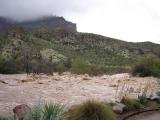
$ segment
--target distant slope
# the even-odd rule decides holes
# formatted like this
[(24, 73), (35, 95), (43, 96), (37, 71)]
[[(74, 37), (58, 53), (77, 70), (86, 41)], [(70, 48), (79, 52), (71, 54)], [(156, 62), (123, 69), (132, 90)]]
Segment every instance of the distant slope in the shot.
[(20, 26), (24, 28), (24, 29), (28, 31), (39, 30), (43, 29), (48, 30), (63, 29), (64, 29), (74, 32), (72, 31), (76, 31), (76, 24), (65, 20), (63, 17), (49, 16), (45, 17), (43, 17), (38, 19), (27, 21), (21, 22), (17, 22), (7, 18), (1, 17), (0, 18), (0, 30), (7, 29), (12, 26)]
[(0, 17), (0, 31), (3, 31), (12, 26), (13, 22), (6, 18), (2, 17)]

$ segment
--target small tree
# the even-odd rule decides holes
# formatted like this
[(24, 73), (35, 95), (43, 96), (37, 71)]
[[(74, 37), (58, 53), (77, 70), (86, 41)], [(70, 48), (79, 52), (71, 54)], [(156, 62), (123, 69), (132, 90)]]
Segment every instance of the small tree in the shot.
[(22, 62), (23, 60), (25, 72), (28, 74), (30, 73), (30, 63), (32, 59), (32, 49), (31, 48), (27, 46), (23, 46), (23, 48), (21, 48)]

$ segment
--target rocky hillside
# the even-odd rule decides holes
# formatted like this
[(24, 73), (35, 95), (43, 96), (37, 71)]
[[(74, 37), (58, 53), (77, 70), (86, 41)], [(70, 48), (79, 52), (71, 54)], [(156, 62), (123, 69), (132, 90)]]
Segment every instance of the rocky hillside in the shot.
[[(44, 25), (49, 25), (54, 23), (51, 17), (48, 23), (45, 18), (37, 21), (18, 23), (22, 25), (11, 27), (4, 31), (0, 33), (0, 73), (12, 73), (35, 72), (43, 72), (64, 71), (68, 70), (72, 71), (76, 71), (82, 73), (95, 71), (99, 73), (103, 72), (107, 73), (115, 71), (118, 72), (127, 72), (134, 63), (147, 56), (151, 56), (153, 57), (160, 58), (160, 45), (149, 42), (135, 43), (127, 42), (120, 40), (89, 33), (83, 33), (75, 32), (76, 28), (75, 24), (63, 24), (64, 18), (55, 18), (57, 19), (61, 19), (59, 22), (60, 26), (68, 26), (66, 30), (65, 28), (54, 27), (50, 29), (46, 29)], [(0, 23), (0, 28), (4, 27), (8, 24), (4, 24)], [(73, 28), (75, 29), (68, 30), (68, 28)], [(9, 22), (1, 19), (1, 21)], [(42, 25), (44, 27), (38, 27)], [(45, 23), (43, 25), (40, 23)]]

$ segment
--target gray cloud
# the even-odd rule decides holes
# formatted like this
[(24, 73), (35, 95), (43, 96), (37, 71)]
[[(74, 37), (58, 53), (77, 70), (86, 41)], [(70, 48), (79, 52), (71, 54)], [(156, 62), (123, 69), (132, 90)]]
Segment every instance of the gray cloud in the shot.
[(52, 15), (64, 16), (68, 20), (77, 23), (78, 31), (85, 32), (89, 32), (101, 34), (107, 36), (121, 39), (129, 41), (150, 41), (160, 43), (160, 6), (159, 8), (160, 0), (0, 0), (0, 16), (3, 16), (15, 19), (16, 20), (26, 20), (36, 18), (41, 16)]
[(80, 2), (73, 0), (0, 0), (0, 16), (3, 16), (12, 18), (16, 20), (25, 20), (40, 17), (38, 16), (53, 15), (57, 15), (62, 16), (67, 12), (86, 12), (90, 7), (92, 8), (93, 6), (91, 5), (96, 5), (94, 0), (89, 0), (87, 1), (83, 0)]

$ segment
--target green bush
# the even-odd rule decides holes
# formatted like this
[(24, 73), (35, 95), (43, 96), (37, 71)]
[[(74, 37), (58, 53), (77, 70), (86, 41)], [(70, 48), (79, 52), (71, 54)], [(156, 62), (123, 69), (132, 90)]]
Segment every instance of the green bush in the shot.
[(56, 65), (55, 66), (55, 72), (57, 72), (61, 74), (62, 73), (68, 70), (70, 68), (64, 64), (58, 64)]
[(85, 61), (81, 59), (75, 59), (71, 64), (71, 69), (70, 69), (72, 73), (81, 74), (90, 73), (91, 70), (89, 66), (86, 61)]
[(115, 115), (111, 109), (112, 108), (108, 105), (105, 105), (101, 103), (94, 101), (86, 101), (88, 102), (84, 102), (84, 103), (77, 106), (72, 110), (68, 112), (67, 116), (67, 120), (116, 120), (116, 116)]
[(104, 66), (96, 64), (90, 64), (85, 61), (85, 60), (79, 58), (74, 60), (73, 60), (71, 64), (71, 69), (69, 70), (73, 73), (78, 74), (87, 74), (95, 76), (96, 75), (111, 74), (120, 73), (129, 72), (130, 70), (130, 68), (129, 67), (119, 66)]
[(156, 94), (159, 96), (160, 96), (160, 92), (159, 90)]
[(131, 99), (127, 97), (123, 97), (121, 101), (121, 103), (122, 103), (127, 106), (127, 110), (131, 110), (140, 109), (141, 107), (141, 102), (140, 104), (139, 100), (133, 99)]
[(154, 58), (148, 57), (150, 58), (146, 58), (142, 60), (138, 63), (132, 68), (132, 75), (135, 75), (133, 76), (137, 75), (141, 77), (151, 76), (160, 77), (160, 59), (156, 58)]
[(139, 99), (140, 104), (145, 105), (149, 104), (148, 103), (148, 100), (146, 96), (142, 95), (140, 96), (138, 96), (138, 101)]

